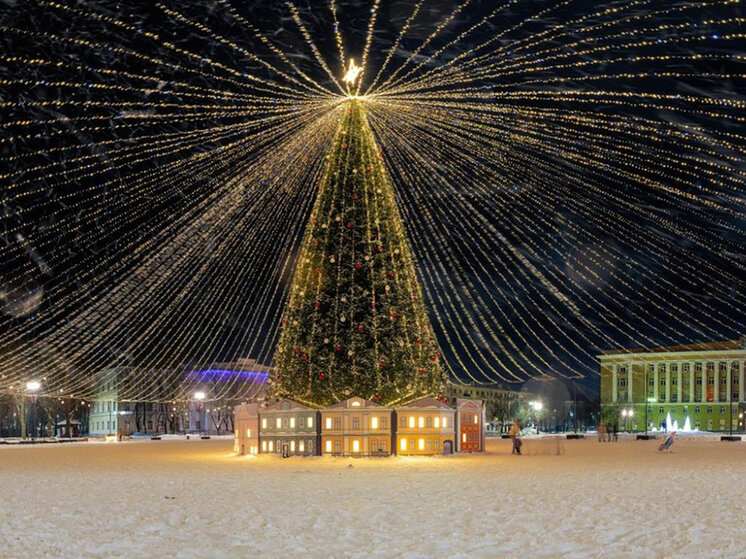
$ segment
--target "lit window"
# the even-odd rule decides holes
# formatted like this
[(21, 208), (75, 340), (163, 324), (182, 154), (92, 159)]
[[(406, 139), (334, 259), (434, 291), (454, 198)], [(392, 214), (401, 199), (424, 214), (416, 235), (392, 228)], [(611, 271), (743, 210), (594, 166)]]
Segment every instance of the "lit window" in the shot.
[(325, 448), (326, 452), (330, 453), (332, 450), (332, 441), (328, 440), (327, 439), (325, 446)]
[(362, 404), (358, 401), (353, 401), (352, 403), (351, 401), (351, 406), (358, 407)]
[(276, 421), (276, 426), (277, 428), (281, 428), (282, 424), (282, 422), (281, 418), (277, 418)]
[(291, 417), (290, 420), (290, 428), (295, 428), (296, 422), (296, 421), (295, 417)]
[(420, 428), (424, 428), (425, 424), (424, 421), (424, 417), (420, 416), (418, 420), (418, 427)]
[(267, 448), (267, 443), (266, 441), (262, 441), (262, 451), (265, 452), (266, 452)]
[(305, 446), (303, 441), (300, 441), (299, 444), (299, 452), (304, 452), (305, 448)]
[(403, 451), (405, 451), (407, 447), (406, 440), (407, 439), (401, 439), (400, 444), (400, 449)]
[(462, 436), (462, 442), (466, 443), (466, 433), (463, 433)]
[(332, 427), (332, 419), (329, 417), (327, 417), (326, 420), (326, 429), (331, 429)]
[(273, 450), (273, 441), (269, 441), (269, 451), (272, 452)]
[(475, 414), (474, 417), (474, 423), (477, 424), (478, 424), (479, 420), (478, 422), (478, 415)]
[(313, 427), (313, 416), (309, 416), (308, 419), (308, 427), (311, 428)]
[(434, 420), (434, 424), (435, 428), (439, 428), (440, 426), (440, 419), (439, 417), (435, 417)]
[(262, 428), (265, 429), (267, 428), (267, 422), (266, 418), (263, 418), (262, 421)]
[(251, 430), (249, 427), (247, 430), (247, 438), (251, 438)]
[(409, 426), (410, 428), (414, 428), (415, 426), (415, 420), (414, 416), (413, 416), (409, 418)]
[(378, 429), (378, 418), (376, 417), (372, 417), (371, 420), (371, 429)]
[(420, 438), (418, 441), (418, 446), (420, 451), (424, 450), (425, 448), (425, 440), (424, 438)]
[(290, 451), (293, 452), (295, 451), (295, 441), (290, 441)]
[(360, 441), (358, 440), (353, 440), (352, 443), (352, 448), (353, 452), (360, 452)]

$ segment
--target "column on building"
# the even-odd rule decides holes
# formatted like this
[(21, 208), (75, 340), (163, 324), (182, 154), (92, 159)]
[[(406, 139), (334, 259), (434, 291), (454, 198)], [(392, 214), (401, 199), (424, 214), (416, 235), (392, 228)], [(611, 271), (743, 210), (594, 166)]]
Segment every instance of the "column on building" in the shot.
[(701, 373), (702, 385), (702, 390), (701, 399), (702, 403), (707, 403), (708, 384), (708, 380), (707, 365), (706, 361), (702, 361), (701, 364), (702, 369), (700, 375)]
[(696, 388), (695, 383), (695, 364), (692, 360), (689, 364), (690, 391), (690, 395), (689, 402), (694, 403), (695, 401), (695, 392)]
[(653, 376), (654, 380), (654, 390), (653, 397), (656, 403), (659, 401), (659, 385), (660, 381), (659, 376), (659, 366), (654, 366)]
[[(714, 377), (713, 390), (713, 403), (719, 402), (719, 364), (715, 363), (713, 370)], [(709, 377), (707, 380), (709, 381)]]
[(614, 363), (612, 370), (612, 402), (617, 404), (618, 400), (618, 385), (617, 387), (618, 382), (617, 378), (618, 370), (618, 365)]
[(671, 372), (671, 363), (666, 363), (666, 371), (665, 375), (666, 381), (666, 386), (665, 397), (664, 402), (668, 403), (672, 401), (671, 395), (672, 397)]
[(739, 401), (746, 401), (746, 398), (744, 394), (746, 387), (744, 387), (744, 378), (746, 366), (746, 362), (744, 362), (739, 364)]
[(632, 404), (634, 401), (633, 384), (632, 386), (633, 374), (632, 375), (633, 367), (633, 362), (629, 362), (627, 365), (627, 376), (628, 374), (627, 383), (627, 390), (628, 396), (627, 401)]
[(727, 363), (726, 368), (727, 366), (726, 377), (726, 400), (729, 406), (731, 405), (732, 399), (732, 363)]
[(678, 402), (682, 402), (685, 401), (684, 393), (683, 376), (683, 362), (677, 362), (677, 384)]

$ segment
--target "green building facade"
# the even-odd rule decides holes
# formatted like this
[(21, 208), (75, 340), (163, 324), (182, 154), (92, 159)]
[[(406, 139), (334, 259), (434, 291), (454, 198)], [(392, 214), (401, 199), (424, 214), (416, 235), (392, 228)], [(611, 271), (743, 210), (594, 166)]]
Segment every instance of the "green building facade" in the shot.
[(676, 422), (681, 430), (688, 419), (690, 428), (706, 431), (740, 431), (744, 429), (744, 411), (746, 404), (744, 393), (744, 374), (746, 370), (746, 335), (738, 340), (644, 349), (628, 349), (608, 351), (600, 355), (601, 393), (600, 397), (602, 421), (618, 424), (620, 431), (644, 431), (647, 425), (648, 430), (674, 426), (665, 424), (669, 415), (672, 424)]

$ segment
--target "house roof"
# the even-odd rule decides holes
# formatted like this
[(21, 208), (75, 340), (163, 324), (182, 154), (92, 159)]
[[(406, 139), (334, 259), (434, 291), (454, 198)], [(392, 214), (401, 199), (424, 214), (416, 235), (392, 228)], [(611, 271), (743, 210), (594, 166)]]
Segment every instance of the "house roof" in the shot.
[(353, 408), (357, 407), (364, 408), (370, 408), (391, 409), (371, 401), (358, 397), (353, 397), (339, 402), (327, 407), (326, 409), (330, 409)]
[(281, 411), (304, 410), (314, 410), (312, 408), (300, 403), (290, 399), (285, 398), (278, 401), (273, 404), (261, 409), (260, 411)]
[(406, 405), (398, 406), (399, 409), (416, 408), (432, 408), (443, 409), (453, 411), (453, 408), (445, 403), (435, 398), (430, 397), (426, 397), (417, 400)]
[(605, 350), (601, 352), (602, 356), (622, 354), (661, 353), (701, 352), (706, 351), (729, 351), (746, 349), (746, 336), (739, 339), (723, 341), (708, 342), (680, 345), (662, 346), (650, 348), (641, 347), (621, 349)]
[(457, 409), (462, 410), (460, 409), (468, 407), (473, 408), (480, 410), (483, 408), (483, 402), (480, 400), (469, 399), (465, 399), (457, 398)]

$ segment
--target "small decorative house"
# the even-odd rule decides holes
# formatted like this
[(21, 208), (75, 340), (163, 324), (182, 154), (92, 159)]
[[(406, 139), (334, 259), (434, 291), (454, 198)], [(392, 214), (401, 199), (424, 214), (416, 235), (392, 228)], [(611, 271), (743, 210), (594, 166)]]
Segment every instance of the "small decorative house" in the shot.
[(322, 455), (361, 456), (386, 456), (391, 454), (393, 445), (392, 432), (392, 410), (357, 396), (333, 405), (321, 411), (321, 429)]
[(457, 421), (456, 428), (457, 450), (460, 452), (484, 452), (485, 430), (484, 406), (482, 400), (457, 399), (456, 406)]
[(318, 429), (319, 411), (289, 399), (283, 399), (267, 407), (261, 408), (259, 412), (260, 432), (260, 439), (259, 444), (261, 453), (276, 453), (286, 456), (298, 455), (305, 456), (319, 454), (319, 444)]
[(423, 398), (407, 405), (395, 408), (397, 424), (396, 431), (397, 444), (396, 451), (398, 455), (421, 455), (450, 454), (454, 452), (454, 410), (446, 404), (434, 398)]
[(234, 452), (239, 455), (252, 454), (257, 454), (259, 451), (259, 425), (258, 404), (242, 404), (233, 408), (233, 413), (236, 429), (236, 437), (234, 447)]

